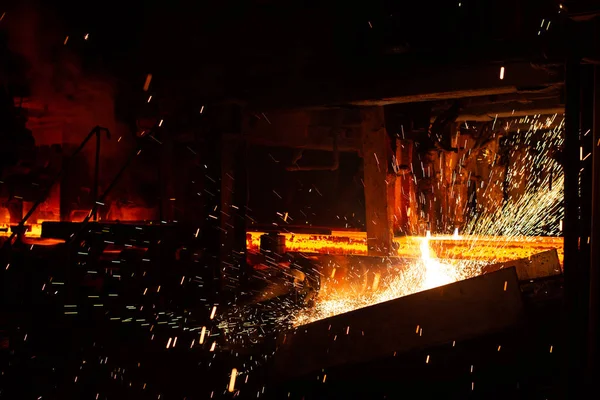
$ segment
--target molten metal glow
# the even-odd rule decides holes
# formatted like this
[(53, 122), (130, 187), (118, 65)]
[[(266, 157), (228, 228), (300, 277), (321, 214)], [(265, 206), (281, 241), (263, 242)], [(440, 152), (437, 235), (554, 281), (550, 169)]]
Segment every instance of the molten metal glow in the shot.
[[(455, 234), (439, 236), (407, 236), (394, 239), (398, 249), (392, 258), (335, 257), (339, 255), (368, 255), (367, 238), (365, 232), (332, 231), (330, 235), (286, 233), (285, 251), (304, 253), (304, 257), (312, 260), (321, 277), (320, 288), (313, 307), (300, 306), (289, 296), (280, 300), (239, 306), (221, 316), (219, 326), (231, 342), (245, 344), (266, 335), (263, 329), (266, 323), (277, 329), (288, 329), (291, 325), (298, 326), (450, 283), (480, 275), (486, 266), (529, 257), (555, 248), (561, 265), (563, 261), (562, 221), (564, 217), (563, 200), (564, 179), (562, 167), (556, 158), (564, 141), (564, 121), (556, 114), (551, 116), (533, 116), (519, 117), (506, 123), (506, 132), (511, 124), (529, 124), (529, 130), (506, 136), (508, 159), (520, 161), (506, 163), (497, 151), (471, 149), (479, 156), (476, 160), (492, 168), (483, 178), (469, 179), (466, 186), (476, 194), (476, 207), (467, 206), (456, 196), (456, 204), (448, 203), (449, 216), (462, 214), (465, 218), (460, 235), (452, 218), (443, 223), (452, 224), (442, 229)], [(247, 236), (247, 253), (258, 252), (261, 232), (250, 232)], [(267, 282), (270, 277), (268, 270), (261, 272)], [(409, 207), (406, 215), (420, 211)], [(422, 334), (422, 329), (417, 326), (417, 334)]]
[[(37, 224), (33, 224), (27, 225), (27, 230), (25, 234), (26, 237), (39, 238), (41, 235), (41, 223)], [(0, 224), (0, 236), (11, 236), (12, 233), (10, 224)]]
[[(397, 298), (480, 275), (486, 265), (526, 258), (556, 248), (561, 265), (564, 257), (562, 237), (537, 237), (516, 235), (517, 229), (513, 227), (508, 236), (483, 235), (480, 227), (478, 235), (459, 235), (458, 230), (452, 235), (431, 236), (429, 231), (425, 237), (407, 236), (394, 239), (399, 248), (394, 259), (382, 259), (381, 272), (366, 272), (350, 267), (346, 274), (354, 277), (360, 283), (354, 284), (343, 280), (343, 268), (335, 265), (328, 271), (323, 271), (321, 286), (315, 307), (300, 310), (293, 318), (292, 325), (298, 326)], [(330, 235), (286, 234), (286, 251), (335, 255), (367, 255), (366, 232), (345, 232), (339, 231)], [(508, 226), (517, 227), (519, 220), (508, 214), (491, 214), (480, 219), (482, 226), (490, 233), (505, 231)], [(249, 232), (247, 236), (248, 251), (258, 251), (261, 232)], [(543, 215), (539, 210), (531, 210), (528, 218), (520, 211), (521, 221), (530, 226)], [(364, 282), (364, 274), (373, 274), (372, 282)], [(277, 319), (285, 320), (291, 310), (286, 310)], [(548, 204), (543, 197), (537, 204)], [(509, 207), (524, 206), (520, 203)], [(284, 304), (281, 309), (285, 310), (288, 305)], [(387, 260), (394, 265), (387, 265)]]
[(35, 237), (40, 237), (41, 235), (41, 224), (32, 224), (29, 230), (27, 231), (26, 236)]
[[(527, 236), (514, 236), (460, 235), (456, 232), (452, 235), (439, 235), (429, 237), (429, 244), (438, 258), (458, 260), (484, 260), (495, 263), (530, 257), (535, 254), (548, 250), (557, 249), (561, 264), (563, 257), (563, 237)], [(286, 240), (285, 250), (291, 252), (311, 253), (337, 255), (367, 255), (366, 232), (351, 232), (335, 231), (330, 235), (296, 234), (284, 233)], [(422, 238), (415, 236), (406, 236), (394, 239), (398, 248), (396, 256), (407, 258), (420, 258)], [(255, 252), (259, 250), (260, 237), (265, 232), (248, 232), (246, 245), (249, 252)], [(490, 223), (482, 222), (488, 229), (497, 228)], [(490, 217), (490, 222), (495, 219)]]
[[(330, 235), (299, 234), (287, 233), (282, 233), (286, 239), (286, 251), (290, 251), (310, 253), (330, 254), (343, 255), (350, 254), (367, 255), (366, 233), (349, 231), (337, 232), (335, 231)], [(265, 232), (248, 232), (246, 238), (246, 243), (248, 251), (259, 251), (260, 238)]]
[(315, 307), (306, 309), (300, 311), (293, 322), (296, 327), (302, 325), (326, 318), (408, 295), (479, 275), (483, 264), (469, 261), (458, 262), (450, 260), (441, 260), (437, 258), (430, 246), (431, 236), (428, 231), (426, 238), (418, 238), (419, 242), (420, 257), (408, 265), (398, 266), (395, 272), (389, 275), (378, 287), (372, 286), (370, 290), (351, 288), (341, 289), (330, 282), (325, 282), (319, 295), (319, 300)]
[(423, 262), (425, 269), (425, 274), (422, 285), (422, 290), (425, 290), (448, 284), (456, 281), (455, 272), (450, 266), (443, 264), (432, 257), (432, 252), (429, 245), (430, 237), (431, 237), (430, 232), (427, 232), (427, 236), (421, 241), (420, 249), (421, 253), (421, 261)]

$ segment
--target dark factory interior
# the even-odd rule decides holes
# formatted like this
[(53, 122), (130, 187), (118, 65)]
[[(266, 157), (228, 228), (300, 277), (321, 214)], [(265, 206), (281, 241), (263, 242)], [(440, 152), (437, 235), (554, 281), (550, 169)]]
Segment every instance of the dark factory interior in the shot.
[(390, 1), (290, 0), (71, 1), (3, 0), (0, 9), (0, 399), (406, 399), (599, 399), (600, 167), (600, 2), (593, 0)]

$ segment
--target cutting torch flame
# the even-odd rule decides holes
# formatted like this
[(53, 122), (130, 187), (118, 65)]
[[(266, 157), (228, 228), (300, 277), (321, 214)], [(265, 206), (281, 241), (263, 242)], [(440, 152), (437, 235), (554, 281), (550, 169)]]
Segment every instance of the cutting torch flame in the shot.
[(441, 263), (434, 258), (434, 253), (430, 248), (429, 243), (431, 236), (430, 231), (427, 231), (425, 238), (422, 239), (420, 245), (421, 259), (425, 268), (425, 275), (422, 284), (421, 290), (426, 290), (451, 283), (457, 281), (456, 277), (453, 277), (452, 271), (449, 266)]
[(371, 293), (362, 291), (354, 292), (350, 290), (338, 290), (325, 284), (321, 290), (320, 299), (314, 308), (304, 310), (295, 318), (294, 325), (298, 326), (357, 309), (445, 285), (480, 274), (479, 270), (470, 268), (464, 263), (453, 264), (445, 262), (438, 258), (430, 246), (431, 235), (429, 230), (425, 237), (418, 238), (419, 242), (420, 258), (397, 274), (386, 278), (382, 281), (380, 276), (376, 275), (373, 284)]

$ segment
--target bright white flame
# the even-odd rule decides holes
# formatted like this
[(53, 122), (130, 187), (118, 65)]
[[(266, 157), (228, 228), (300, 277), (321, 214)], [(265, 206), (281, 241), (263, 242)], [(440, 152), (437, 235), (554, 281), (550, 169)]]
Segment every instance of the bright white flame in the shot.
[(457, 280), (451, 276), (449, 267), (439, 262), (432, 257), (432, 252), (429, 245), (429, 241), (432, 236), (428, 230), (426, 237), (421, 240), (420, 249), (421, 255), (421, 259), (425, 267), (425, 277), (422, 283), (421, 290), (426, 290), (451, 283)]
[(382, 279), (376, 275), (371, 293), (360, 292), (350, 293), (344, 290), (338, 291), (329, 289), (326, 283), (321, 289), (320, 298), (315, 307), (304, 310), (297, 315), (293, 325), (298, 326), (354, 310), (433, 288), (448, 284), (480, 274), (479, 267), (463, 262), (458, 263), (442, 262), (436, 255), (430, 247), (430, 241), (439, 238), (433, 238), (428, 230), (426, 236), (418, 239), (421, 258), (392, 276)]

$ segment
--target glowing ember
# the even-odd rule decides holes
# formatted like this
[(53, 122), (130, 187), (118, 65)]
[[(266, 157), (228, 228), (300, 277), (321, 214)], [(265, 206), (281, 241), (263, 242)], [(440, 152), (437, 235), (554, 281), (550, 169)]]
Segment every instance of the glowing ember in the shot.
[(230, 392), (234, 392), (235, 388), (236, 376), (237, 378), (238, 370), (235, 368), (233, 368), (231, 373), (230, 380), (228, 387), (228, 391)]

